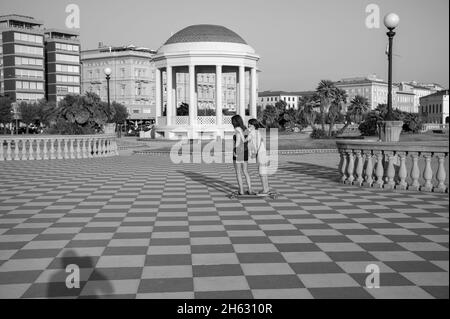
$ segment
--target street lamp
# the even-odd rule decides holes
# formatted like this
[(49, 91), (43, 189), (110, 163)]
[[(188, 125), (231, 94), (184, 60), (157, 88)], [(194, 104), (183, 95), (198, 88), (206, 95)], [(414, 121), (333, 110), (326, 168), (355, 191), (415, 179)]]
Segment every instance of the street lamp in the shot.
[(106, 75), (107, 85), (107, 93), (108, 109), (110, 108), (110, 84), (109, 86), (110, 81), (110, 77), (112, 72), (111, 68), (107, 67), (104, 70), (104, 74)]
[(393, 45), (393, 39), (395, 35), (394, 29), (398, 26), (400, 20), (398, 15), (394, 13), (390, 13), (385, 16), (384, 21), (385, 25), (388, 29), (387, 35), (389, 39), (388, 60), (388, 111), (386, 117), (386, 121), (393, 121), (392, 93), (392, 63), (393, 49), (392, 51)]
[(388, 30), (387, 35), (389, 39), (388, 54), (388, 109), (383, 123), (382, 140), (385, 142), (398, 142), (400, 139), (400, 135), (402, 130), (403, 122), (395, 120), (393, 114), (392, 91), (392, 73), (393, 39), (395, 35), (394, 29), (398, 26), (400, 20), (398, 15), (394, 13), (391, 13), (386, 15), (384, 19), (384, 23)]

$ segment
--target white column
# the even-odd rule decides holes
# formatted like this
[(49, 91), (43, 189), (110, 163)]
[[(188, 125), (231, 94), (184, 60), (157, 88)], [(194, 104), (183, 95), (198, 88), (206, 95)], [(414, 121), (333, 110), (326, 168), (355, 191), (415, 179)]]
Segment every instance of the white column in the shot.
[(157, 126), (158, 124), (158, 119), (161, 115), (161, 111), (162, 101), (161, 96), (162, 98), (161, 89), (161, 72), (159, 68), (156, 68), (155, 81), (155, 86), (156, 84), (155, 91), (155, 106), (156, 112), (155, 110), (156, 121)]
[(172, 99), (173, 95), (172, 89), (173, 90), (172, 69), (172, 67), (167, 65), (166, 70), (166, 88), (167, 92), (166, 97), (166, 109), (167, 121), (167, 125), (171, 125), (173, 114), (173, 103)]
[(222, 106), (223, 108), (222, 101), (222, 65), (216, 65), (216, 121), (217, 125), (222, 125)]
[(190, 126), (195, 126), (197, 123), (197, 104), (195, 84), (196, 82), (195, 65), (189, 65), (189, 102), (190, 100), (189, 107), (189, 118)]
[(238, 113), (243, 119), (245, 122), (245, 67), (243, 66), (239, 66), (239, 109)]
[(251, 69), (251, 96), (250, 113), (251, 117), (256, 118), (257, 116), (257, 97), (258, 99), (257, 92), (257, 76), (256, 67), (252, 68)]

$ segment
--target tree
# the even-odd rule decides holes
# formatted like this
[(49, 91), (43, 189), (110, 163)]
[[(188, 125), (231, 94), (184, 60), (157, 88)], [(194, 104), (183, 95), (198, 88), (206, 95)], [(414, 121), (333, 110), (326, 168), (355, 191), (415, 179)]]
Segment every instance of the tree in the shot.
[(6, 124), (11, 122), (13, 120), (12, 107), (12, 101), (7, 97), (0, 97), (0, 124), (3, 124), (3, 130), (5, 135), (6, 133)]
[(177, 116), (188, 116), (189, 114), (189, 105), (186, 103), (182, 102), (180, 106), (177, 109)]
[(47, 100), (43, 99), (41, 99), (37, 104), (37, 117), (40, 123), (48, 127), (52, 125), (56, 120), (57, 113), (56, 110), (57, 107), (55, 102), (47, 102)]
[(418, 113), (406, 113), (403, 120), (404, 124), (403, 125), (403, 131), (417, 133), (421, 128), (423, 123), (422, 122)]
[(101, 130), (104, 124), (114, 116), (112, 112), (113, 108), (108, 108), (107, 104), (101, 101), (96, 93), (88, 92), (84, 95), (66, 95), (64, 99), (60, 101), (59, 106), (57, 109), (55, 131), (61, 134), (91, 134)]
[(262, 117), (262, 123), (268, 128), (277, 128), (279, 127), (278, 122), (279, 113), (276, 107), (272, 105), (267, 105), (263, 112)]
[(331, 136), (335, 123), (338, 119), (342, 111), (343, 107), (347, 102), (347, 95), (346, 91), (338, 88), (337, 87), (334, 94), (334, 98), (332, 102), (328, 112), (329, 128), (328, 136)]
[(283, 128), (284, 129), (285, 128), (285, 124), (288, 122), (286, 118), (285, 119), (285, 115), (287, 111), (287, 103), (283, 100), (281, 100), (275, 103), (275, 108), (278, 115), (277, 122), (277, 127)]
[(305, 122), (308, 126), (309, 125), (313, 126), (315, 122), (317, 115), (317, 111), (316, 113), (315, 109), (318, 105), (318, 97), (316, 96), (308, 96), (306, 97), (302, 97), (299, 102), (299, 116), (300, 120)]
[(114, 110), (114, 114), (111, 119), (111, 122), (114, 123), (118, 124), (122, 124), (126, 121), (129, 116), (127, 109), (123, 104), (116, 102), (112, 102), (112, 106)]
[(21, 102), (19, 105), (19, 111), (22, 122), (26, 124), (26, 134), (29, 134), (29, 126), (35, 123), (35, 122), (38, 118), (39, 112), (38, 105), (37, 103), (33, 103)]
[(319, 84), (316, 90), (320, 100), (320, 111), (322, 130), (325, 131), (325, 127), (326, 115), (327, 114), (332, 102), (335, 98), (336, 91), (337, 89), (333, 82), (329, 80), (322, 80)]
[(350, 125), (351, 122), (356, 122), (354, 123), (360, 124), (364, 117), (370, 109), (369, 103), (368, 99), (362, 96), (358, 95), (357, 95), (351, 101), (346, 114), (346, 122), (344, 126), (340, 131), (340, 133), (344, 132), (346, 128)]

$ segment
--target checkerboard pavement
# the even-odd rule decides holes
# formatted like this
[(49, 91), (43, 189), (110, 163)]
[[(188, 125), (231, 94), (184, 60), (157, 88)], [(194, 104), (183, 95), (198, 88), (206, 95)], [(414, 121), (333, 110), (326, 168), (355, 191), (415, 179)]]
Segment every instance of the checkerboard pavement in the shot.
[[(140, 156), (123, 156), (104, 159), (0, 162), (0, 298), (280, 298), (449, 298), (449, 228), (448, 194), (389, 191), (362, 188), (338, 184), (336, 168), (317, 165), (321, 161), (337, 163), (337, 154), (281, 157), (278, 173), (270, 178), (271, 186), (282, 195), (277, 199), (228, 199), (226, 195), (236, 188), (234, 172), (231, 164), (172, 164), (168, 157)], [(79, 266), (81, 279), (80, 288), (66, 289), (66, 266), (72, 264)], [(380, 269), (380, 288), (365, 288), (368, 264), (376, 264)], [(251, 167), (251, 173), (259, 188), (256, 167)]]

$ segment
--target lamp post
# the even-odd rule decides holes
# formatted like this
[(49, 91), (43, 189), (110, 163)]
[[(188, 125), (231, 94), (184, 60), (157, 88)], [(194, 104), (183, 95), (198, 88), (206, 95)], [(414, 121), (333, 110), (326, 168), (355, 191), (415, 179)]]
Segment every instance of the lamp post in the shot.
[(389, 40), (388, 53), (388, 99), (387, 103), (388, 108), (383, 125), (383, 142), (398, 142), (400, 137), (401, 129), (402, 131), (403, 121), (395, 121), (393, 114), (392, 91), (392, 67), (393, 45), (393, 39), (395, 35), (394, 29), (398, 26), (400, 19), (398, 15), (394, 13), (388, 13), (384, 19), (384, 23), (388, 30), (387, 35)]
[(108, 67), (104, 69), (104, 74), (106, 75), (107, 85), (107, 96), (108, 108), (110, 108), (110, 77), (112, 72), (111, 68)]
[(399, 22), (399, 16), (394, 13), (391, 13), (386, 15), (384, 19), (384, 23), (388, 30), (387, 35), (389, 40), (388, 53), (388, 111), (386, 117), (386, 121), (393, 121), (392, 93), (392, 67), (393, 45), (393, 39), (395, 35), (394, 29), (398, 26)]

